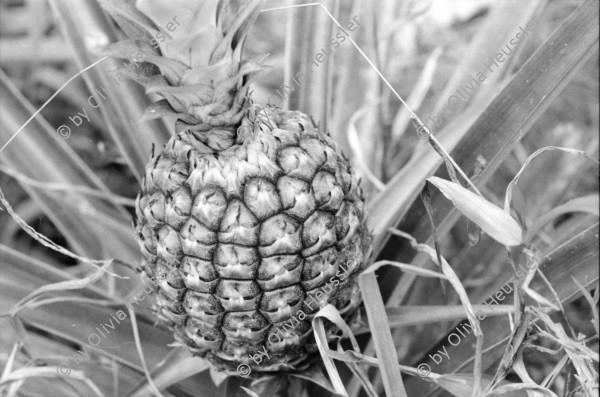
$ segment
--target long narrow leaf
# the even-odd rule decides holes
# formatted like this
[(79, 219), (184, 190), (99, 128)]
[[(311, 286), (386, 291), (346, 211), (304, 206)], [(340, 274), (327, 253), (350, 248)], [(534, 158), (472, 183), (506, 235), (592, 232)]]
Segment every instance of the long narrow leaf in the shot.
[[(121, 62), (116, 60), (109, 60), (82, 77), (92, 95), (101, 87), (105, 87), (110, 95), (105, 106), (100, 107), (107, 128), (113, 141), (136, 177), (140, 180), (145, 166), (149, 159), (152, 145), (162, 146), (171, 135), (163, 121), (158, 120), (139, 122), (144, 110), (149, 105), (149, 100), (140, 87), (133, 83), (118, 81), (113, 74)], [(77, 64), (80, 68), (93, 62), (101, 51), (100, 43), (106, 44), (115, 40), (115, 36), (99, 4), (95, 1), (87, 0), (74, 2), (67, 0), (52, 0), (53, 9), (59, 17), (64, 35), (71, 46)], [(93, 35), (95, 40), (85, 39)], [(85, 108), (87, 103), (80, 104)]]
[(407, 396), (398, 366), (398, 358), (395, 345), (392, 338), (391, 329), (379, 326), (378, 324), (389, 324), (382, 299), (374, 272), (375, 268), (371, 267), (362, 273), (359, 277), (359, 283), (368, 317), (369, 325), (372, 331), (372, 335), (375, 347), (380, 364), (381, 374), (387, 395), (392, 396), (405, 397)]
[[(4, 93), (0, 98), (0, 141), (5, 142), (12, 139), (2, 152), (0, 161), (29, 178), (39, 181), (70, 184), (92, 188), (108, 193), (108, 189), (40, 115), (15, 136), (14, 134), (34, 112), (33, 108), (0, 70), (0, 89)], [(120, 206), (111, 205), (103, 200), (83, 195), (78, 193), (72, 196), (44, 190), (23, 184), (22, 186), (44, 211), (71, 245), (73, 250), (87, 257), (94, 259), (117, 257), (133, 264), (139, 257), (138, 248), (131, 231), (129, 214)]]
[[(578, 283), (585, 287), (596, 284), (599, 278), (599, 270), (597, 264), (600, 256), (598, 238), (600, 231), (600, 224), (595, 223), (545, 255), (539, 266), (540, 270), (552, 286), (563, 303), (569, 302), (581, 295)], [(483, 364), (485, 368), (495, 363), (502, 357), (506, 343), (509, 339), (511, 332), (510, 324), (507, 317), (495, 317), (484, 318), (481, 324), (485, 337)], [(473, 347), (469, 341), (469, 335), (461, 343), (454, 346), (447, 342), (447, 338), (442, 339), (442, 343), (449, 358), (438, 363), (429, 360), (422, 361), (428, 363), (435, 372), (445, 374), (469, 371), (473, 362)], [(425, 395), (430, 386), (426, 383), (418, 381), (415, 377), (407, 380), (407, 389), (416, 395)], [(539, 278), (535, 278), (530, 287), (539, 293), (552, 299), (546, 283)], [(433, 354), (442, 346), (437, 346), (428, 353)], [(509, 300), (509, 296), (503, 290), (501, 293)], [(439, 392), (427, 396), (439, 396)]]
[[(514, 143), (523, 137), (537, 119), (572, 78), (577, 70), (593, 55), (598, 43), (598, 25), (595, 18), (599, 4), (592, 0), (586, 0), (553, 34), (530, 58), (490, 104), (469, 127), (458, 143), (453, 135), (440, 140), (445, 149), (452, 150), (452, 156), (471, 179), (480, 186), (490, 177), (512, 149)], [(421, 154), (410, 166), (393, 178), (386, 187), (369, 205), (371, 216), (370, 227), (375, 232), (374, 253), (378, 254), (389, 237), (385, 230), (396, 225), (409, 210), (409, 204), (415, 200), (423, 182), (441, 164), (441, 160), (432, 162), (429, 155)], [(445, 232), (457, 221), (456, 211), (438, 195), (433, 196), (433, 205), (442, 220), (439, 224), (439, 230)], [(420, 242), (431, 236), (431, 227), (425, 222), (420, 222), (417, 230), (412, 233)], [(410, 212), (412, 219), (424, 218), (424, 211), (415, 206)], [(485, 165), (476, 176), (475, 169), (480, 166), (479, 155), (487, 161)], [(445, 128), (450, 130), (458, 128), (458, 123), (451, 123)]]

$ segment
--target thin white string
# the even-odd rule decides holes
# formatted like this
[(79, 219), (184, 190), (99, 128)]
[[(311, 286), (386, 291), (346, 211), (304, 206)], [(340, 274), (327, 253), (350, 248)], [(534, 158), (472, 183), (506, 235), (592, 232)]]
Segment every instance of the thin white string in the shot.
[(320, 3), (309, 3), (305, 4), (278, 7), (261, 10), (260, 13), (264, 12), (312, 6), (320, 6), (327, 14), (330, 18), (346, 35), (352, 44), (382, 80), (400, 102), (408, 111), (411, 117), (417, 125), (417, 133), (420, 137), (424, 137), (433, 142), (444, 158), (451, 163), (456, 170), (476, 194), (482, 196), (480, 192), (454, 160), (446, 151), (435, 137), (430, 133), (429, 129), (397, 92), (377, 67), (356, 43), (349, 34), (340, 24), (324, 5)]
[[(312, 6), (320, 6), (334, 23), (345, 33), (350, 41), (361, 55), (378, 75), (394, 95), (409, 112), (412, 119), (418, 124), (417, 132), (436, 142), (438, 147), (446, 154), (448, 159), (457, 171), (465, 180), (475, 192), (481, 195), (477, 189), (472, 183), (462, 170), (446, 152), (436, 139), (431, 135), (429, 130), (420, 119), (417, 115), (396, 91), (390, 83), (376, 66), (357, 44), (341, 25), (323, 4), (319, 3), (308, 3), (306, 4), (278, 7), (261, 10), (261, 13), (265, 12)], [(17, 136), (19, 132), (23, 130), (67, 85), (80, 75), (110, 57), (105, 56), (82, 70), (73, 76), (58, 89), (9, 139), (0, 149), (0, 153), (5, 149), (10, 142)]]
[(362, 56), (379, 76), (403, 105), (407, 108), (413, 118), (421, 125), (423, 124), (416, 114), (396, 91), (385, 77), (370, 59), (356, 43), (345, 29), (341, 25), (323, 4), (319, 3), (308, 3), (304, 4), (280, 7), (266, 9), (259, 11), (262, 12), (281, 10), (292, 8), (296, 8), (312, 6), (320, 6), (337, 26), (345, 33), (353, 45), (359, 52)]
[(109, 58), (107, 55), (82, 70), (73, 76), (66, 82), (30, 117), (11, 137), (0, 149), (0, 154), (17, 135), (20, 132), (49, 104), (68, 84), (83, 73), (100, 63)]

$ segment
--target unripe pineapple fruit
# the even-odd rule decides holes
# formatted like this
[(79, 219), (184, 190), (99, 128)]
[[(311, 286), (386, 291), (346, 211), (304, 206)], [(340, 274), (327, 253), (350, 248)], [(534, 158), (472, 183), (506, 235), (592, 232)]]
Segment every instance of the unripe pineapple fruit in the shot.
[[(150, 116), (176, 115), (176, 134), (148, 164), (137, 201), (135, 226), (144, 257), (144, 279), (153, 289), (154, 309), (160, 321), (172, 328), (176, 339), (221, 369), (234, 370), (242, 363), (257, 371), (291, 370), (306, 367), (317, 348), (312, 334), (311, 320), (318, 309), (330, 303), (348, 319), (359, 304), (357, 276), (366, 261), (371, 239), (366, 227), (363, 195), (350, 166), (329, 135), (325, 134), (303, 113), (250, 104), (249, 83), (263, 68), (252, 60), (241, 60), (241, 45), (257, 14), (259, 2), (166, 1), (138, 1), (137, 10), (128, 2), (104, 1), (107, 9), (133, 40), (114, 44), (109, 53), (121, 57), (141, 52), (144, 62), (136, 67), (147, 90), (163, 98), (150, 108)], [(170, 17), (180, 9), (179, 26), (164, 44), (154, 49), (152, 40), (162, 17)]]

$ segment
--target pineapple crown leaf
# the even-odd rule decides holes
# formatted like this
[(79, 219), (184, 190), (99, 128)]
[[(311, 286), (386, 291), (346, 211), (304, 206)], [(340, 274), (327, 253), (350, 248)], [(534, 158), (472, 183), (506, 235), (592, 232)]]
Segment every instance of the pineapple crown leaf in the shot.
[[(254, 23), (258, 14), (258, 8), (261, 2), (256, 0), (251, 2), (245, 7), (241, 7), (239, 1), (227, 2), (220, 3), (222, 7), (228, 6), (233, 9), (235, 4), (237, 4), (237, 14), (231, 23), (223, 23), (222, 31), (227, 33), (223, 40), (215, 50), (211, 56), (215, 59), (219, 59), (224, 57), (228, 49), (233, 49), (234, 59), (240, 60), (243, 44), (250, 28)], [(226, 12), (224, 15), (232, 15)]]
[(132, 1), (114, 0), (99, 0), (101, 5), (112, 17), (126, 34), (129, 38), (147, 41), (152, 41), (152, 33), (156, 32), (153, 22), (142, 13), (136, 9), (135, 5)]
[[(144, 120), (160, 117), (174, 116), (188, 124), (199, 123), (203, 117), (221, 106), (223, 110), (227, 110), (227, 104), (215, 103), (212, 98), (219, 96), (214, 87), (209, 82), (182, 86), (170, 86), (163, 76), (158, 75), (147, 81), (146, 85), (148, 94), (156, 94), (167, 99), (156, 107), (150, 107), (144, 115)], [(226, 93), (232, 91), (237, 92), (240, 98), (249, 98), (251, 94), (238, 86), (241, 79), (252, 80), (267, 68), (261, 63), (267, 55), (260, 55), (247, 59), (241, 63), (238, 73), (219, 82), (218, 89)], [(240, 101), (244, 111), (247, 106)]]
[(158, 118), (172, 116), (175, 114), (172, 107), (167, 100), (163, 99), (157, 101), (153, 103), (145, 109), (143, 114), (139, 121), (142, 122)]
[[(134, 66), (128, 65), (127, 77), (142, 76), (134, 79), (146, 87), (146, 92), (158, 95), (163, 102), (150, 108), (144, 115), (144, 120), (171, 115), (177, 116), (180, 126), (199, 125), (194, 130), (208, 131), (210, 126), (231, 126), (232, 135), (247, 108), (246, 103), (249, 85), (265, 67), (262, 63), (264, 56), (255, 57), (242, 60), (242, 47), (249, 30), (257, 16), (261, 0), (243, 1), (239, 0), (223, 1), (208, 0), (191, 2), (182, 0), (167, 1), (163, 0), (138, 0), (134, 5), (133, 1), (102, 0), (102, 3), (131, 39), (109, 45), (105, 53), (120, 58), (132, 58)], [(156, 39), (158, 33), (165, 35), (167, 40), (159, 43)], [(169, 25), (169, 32), (161, 29)]]
[[(225, 61), (233, 65), (241, 63), (242, 46), (250, 28), (256, 19), (261, 0), (253, 0), (249, 2), (241, 2), (241, 0), (192, 2), (178, 0), (168, 3), (163, 0), (138, 0), (136, 8), (132, 1), (114, 0), (99, 0), (103, 6), (133, 42), (125, 47), (119, 42), (110, 45), (105, 52), (110, 55), (120, 58), (129, 58), (133, 50), (141, 51), (143, 56), (158, 56), (176, 61), (192, 70), (205, 67)], [(173, 14), (173, 10), (186, 11), (177, 23), (178, 25), (170, 32), (163, 31), (159, 26), (165, 26), (172, 22), (165, 18)], [(158, 32), (168, 36), (168, 40), (155, 40)], [(179, 15), (175, 15), (170, 18), (175, 19)]]

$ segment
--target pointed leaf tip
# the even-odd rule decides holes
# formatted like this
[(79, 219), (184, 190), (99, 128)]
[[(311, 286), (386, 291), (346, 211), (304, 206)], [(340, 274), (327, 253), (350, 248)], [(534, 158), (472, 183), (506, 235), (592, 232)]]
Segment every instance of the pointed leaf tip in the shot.
[(468, 218), (479, 226), (485, 232), (497, 241), (508, 246), (520, 245), (523, 241), (523, 234), (520, 225), (506, 212), (499, 207), (458, 184), (434, 176), (426, 179), (431, 183), (437, 187), (444, 195), (447, 198), (452, 201), (456, 208)]

